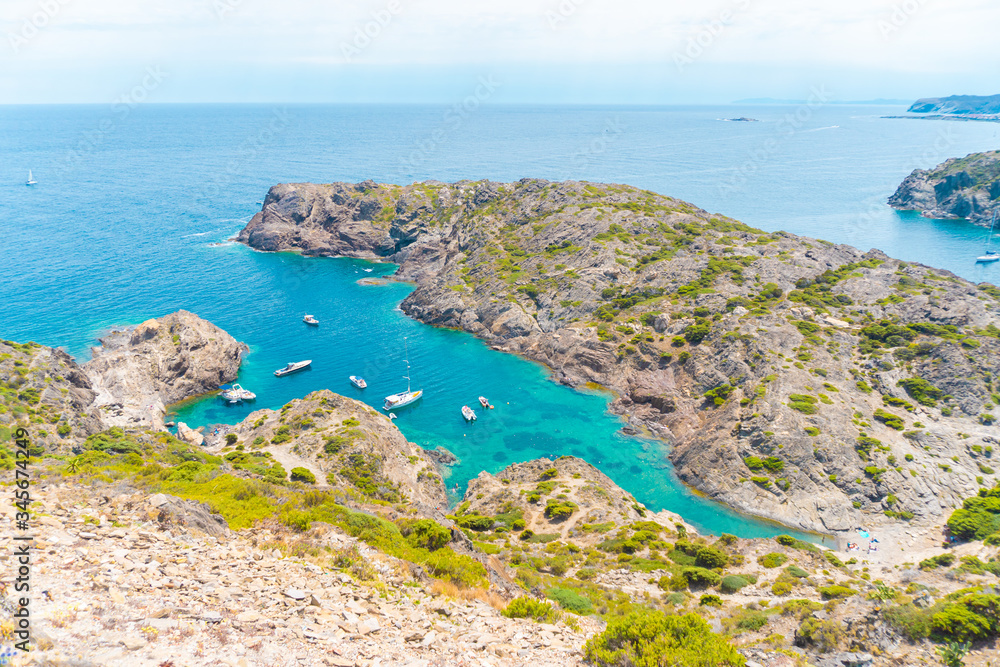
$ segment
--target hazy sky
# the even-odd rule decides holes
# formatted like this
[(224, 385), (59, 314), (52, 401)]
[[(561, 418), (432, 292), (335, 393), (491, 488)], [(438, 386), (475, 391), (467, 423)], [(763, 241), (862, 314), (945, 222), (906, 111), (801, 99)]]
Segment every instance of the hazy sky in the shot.
[(748, 97), (807, 98), (812, 87), (824, 87), (840, 100), (1000, 93), (1000, 55), (994, 32), (1000, 21), (1000, 4), (994, 0), (730, 0), (697, 2), (668, 0), (369, 0), (0, 0), (0, 103), (111, 102), (131, 93), (150, 102), (446, 102), (490, 87), (497, 102), (652, 103), (720, 103)]

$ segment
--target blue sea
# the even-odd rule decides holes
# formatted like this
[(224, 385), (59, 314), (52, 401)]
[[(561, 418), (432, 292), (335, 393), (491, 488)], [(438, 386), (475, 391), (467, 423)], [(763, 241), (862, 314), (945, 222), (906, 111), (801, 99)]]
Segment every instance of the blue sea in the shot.
[[(626, 183), (672, 195), (761, 228), (828, 239), (947, 269), (969, 280), (998, 282), (1000, 267), (973, 264), (985, 241), (985, 230), (961, 221), (937, 221), (892, 211), (883, 202), (908, 173), (966, 153), (998, 148), (996, 124), (880, 119), (901, 107), (799, 105), (748, 107), (554, 107), (486, 106), (464, 117), (437, 106), (179, 106), (0, 106), (0, 337), (63, 347), (83, 363), (101, 332), (184, 308), (212, 321), (251, 347), (238, 381), (258, 394), (256, 405), (229, 407), (212, 397), (180, 407), (179, 418), (193, 425), (236, 423), (252, 409), (275, 407), (324, 387), (380, 407), (383, 396), (405, 389), (404, 340), (409, 352), (413, 383), (426, 391), (423, 401), (401, 412), (397, 424), (408, 439), (428, 448), (444, 446), (461, 458), (446, 483), (460, 490), (479, 472), (542, 456), (578, 455), (593, 463), (650, 508), (675, 510), (704, 531), (754, 537), (789, 531), (739, 514), (690, 493), (673, 476), (664, 444), (621, 434), (622, 423), (606, 411), (608, 397), (571, 390), (550, 381), (545, 368), (492, 350), (467, 334), (428, 327), (404, 317), (397, 306), (413, 287), (401, 284), (361, 285), (359, 279), (392, 274), (394, 266), (346, 259), (310, 259), (291, 254), (261, 254), (227, 241), (254, 215), (270, 186), (279, 182), (510, 180), (532, 177)], [(497, 406), (468, 426), (459, 413), (482, 393)], [(313, 359), (311, 370), (281, 379), (271, 371), (299, 359)], [(356, 391), (347, 381), (350, 374), (364, 375), (369, 389)], [(317, 329), (300, 322), (305, 311), (322, 321)], [(762, 122), (726, 122), (735, 115), (757, 118)], [(24, 187), (29, 168), (39, 184)]]

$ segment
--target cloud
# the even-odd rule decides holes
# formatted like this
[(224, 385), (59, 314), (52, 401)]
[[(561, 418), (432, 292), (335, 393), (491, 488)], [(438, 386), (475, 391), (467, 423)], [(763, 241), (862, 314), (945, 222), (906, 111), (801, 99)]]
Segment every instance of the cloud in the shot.
[[(19, 65), (3, 77), (17, 89), (36, 85), (25, 77), (91, 77), (96, 82), (126, 80), (131, 71), (155, 64), (183, 69), (197, 63), (205, 70), (253, 72), (254, 68), (288, 69), (428, 66), (450, 68), (480, 65), (537, 68), (578, 67), (618, 67), (626, 80), (642, 85), (629, 71), (661, 67), (678, 77), (696, 78), (703, 72), (729, 66), (742, 77), (756, 65), (763, 81), (770, 71), (800, 68), (848, 71), (979, 74), (987, 81), (1000, 63), (990, 30), (1000, 22), (1000, 5), (984, 0), (846, 0), (836, 3), (793, 0), (713, 0), (697, 3), (644, 0), (471, 0), (219, 0), (4, 0), (0, 5), (0, 33), (10, 39), (39, 16), (47, 15), (37, 34), (15, 51), (0, 42), (0, 66)], [(694, 44), (699, 47), (689, 66), (676, 69), (674, 61)]]

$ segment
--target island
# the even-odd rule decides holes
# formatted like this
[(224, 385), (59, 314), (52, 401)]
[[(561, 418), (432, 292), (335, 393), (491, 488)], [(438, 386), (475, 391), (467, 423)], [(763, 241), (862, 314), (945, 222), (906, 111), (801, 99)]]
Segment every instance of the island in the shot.
[(887, 202), (896, 209), (918, 211), (925, 217), (939, 219), (966, 219), (979, 226), (989, 227), (1000, 196), (1000, 151), (969, 154), (962, 158), (952, 158), (928, 170), (914, 170), (900, 185)]
[(885, 116), (885, 118), (922, 118), (927, 119), (950, 120), (987, 121), (993, 122), (1000, 121), (1000, 95), (985, 96), (967, 95), (955, 95), (946, 97), (922, 98), (913, 103), (906, 111), (910, 114), (920, 114), (903, 116)]

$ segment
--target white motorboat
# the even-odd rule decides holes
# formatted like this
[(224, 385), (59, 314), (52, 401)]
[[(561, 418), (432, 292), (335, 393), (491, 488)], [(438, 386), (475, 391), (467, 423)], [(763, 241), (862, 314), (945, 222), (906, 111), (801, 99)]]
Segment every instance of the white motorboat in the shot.
[(976, 258), (976, 263), (990, 263), (1000, 261), (1000, 251), (990, 249), (990, 244), (992, 240), (997, 214), (996, 208), (993, 212), (993, 216), (991, 222), (990, 230), (987, 237), (986, 243), (985, 254), (982, 256)]
[(28, 178), (25, 185), (30, 186), (36, 184), (37, 184), (37, 182), (33, 177), (32, 172), (33, 171), (29, 170)]
[(311, 365), (311, 360), (304, 360), (306, 361), (293, 362), (288, 364), (284, 367), (275, 371), (274, 375), (279, 377), (293, 373), (304, 369)]
[(484, 409), (492, 409), (494, 408), (484, 396), (479, 396), (478, 400)]
[(256, 400), (256, 395), (252, 392), (243, 388), (239, 384), (235, 384), (230, 387), (224, 387), (220, 397), (232, 404), (244, 401)]
[(353, 375), (349, 377), (350, 382), (356, 387), (360, 389), (366, 389), (367, 385), (366, 381), (362, 377)]
[(476, 421), (477, 417), (473, 409), (467, 406), (463, 406), (461, 410), (463, 416), (467, 422)]
[(406, 392), (401, 392), (385, 397), (385, 402), (383, 408), (388, 411), (409, 405), (417, 401), (422, 397), (423, 391), (421, 390), (411, 391), (411, 379), (409, 375), (410, 367), (408, 360), (408, 350), (406, 346), (406, 339), (404, 339), (404, 348), (406, 357), (405, 359), (407, 367), (407, 374), (405, 378), (408, 382), (408, 386)]
[(303, 320), (306, 324), (314, 326), (318, 326), (319, 322), (314, 316), (309, 314), (305, 314)]

